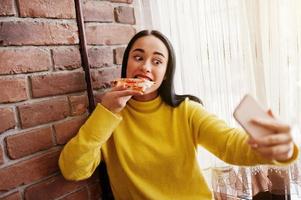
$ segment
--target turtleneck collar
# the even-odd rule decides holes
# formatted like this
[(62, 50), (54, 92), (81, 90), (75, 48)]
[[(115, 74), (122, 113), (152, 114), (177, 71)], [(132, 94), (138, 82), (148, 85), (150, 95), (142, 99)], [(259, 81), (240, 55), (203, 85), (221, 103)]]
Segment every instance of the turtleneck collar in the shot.
[(162, 104), (163, 102), (160, 96), (159, 96), (154, 99), (149, 101), (138, 101), (133, 99), (133, 98), (128, 101), (128, 106), (133, 109), (139, 112), (153, 112), (157, 110)]

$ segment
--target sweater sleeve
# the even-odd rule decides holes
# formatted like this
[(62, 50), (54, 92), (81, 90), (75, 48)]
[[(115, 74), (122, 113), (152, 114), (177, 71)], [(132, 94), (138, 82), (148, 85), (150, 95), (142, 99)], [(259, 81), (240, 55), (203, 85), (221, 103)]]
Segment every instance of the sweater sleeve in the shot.
[(190, 127), (192, 128), (196, 143), (202, 146), (219, 158), (224, 161), (230, 164), (250, 166), (260, 164), (269, 164), (284, 165), (288, 164), (297, 159), (298, 155), (298, 150), (295, 146), (293, 158), (285, 162), (278, 162), (274, 160), (268, 160), (264, 158), (254, 151), (247, 143), (248, 137), (247, 133), (243, 130), (238, 128), (232, 128), (227, 125), (224, 121), (219, 119), (214, 115), (207, 112), (201, 105), (193, 103), (190, 107), (191, 111), (190, 120), (189, 119)]
[(90, 177), (100, 162), (101, 158), (101, 147), (109, 138), (114, 130), (118, 125), (122, 119), (121, 117), (114, 114), (108, 110), (99, 103), (88, 119), (83, 125), (80, 129), (77, 135), (70, 140), (64, 147), (60, 155), (59, 162), (59, 166), (62, 173), (65, 178), (69, 180), (82, 180)]

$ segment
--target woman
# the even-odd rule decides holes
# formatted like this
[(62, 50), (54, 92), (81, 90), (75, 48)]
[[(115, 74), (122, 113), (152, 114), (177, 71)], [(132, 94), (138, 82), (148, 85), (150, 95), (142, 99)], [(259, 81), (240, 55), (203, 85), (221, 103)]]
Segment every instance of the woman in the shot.
[(197, 146), (201, 145), (221, 159), (229, 163), (239, 165), (274, 164), (289, 163), (296, 159), (298, 151), (294, 145), (290, 133), (290, 127), (276, 122), (267, 122), (259, 120), (253, 120), (259, 125), (273, 130), (278, 133), (264, 138), (260, 141), (249, 140), (247, 134), (241, 130), (228, 127), (223, 121), (205, 111), (198, 98), (190, 95), (175, 95), (173, 81), (175, 66), (175, 56), (171, 44), (162, 34), (156, 31), (141, 31), (134, 36), (125, 50), (122, 67), (122, 77), (148, 79), (156, 83), (143, 94), (123, 86), (118, 86), (104, 94), (103, 98), (87, 121), (81, 128), (76, 136), (66, 144), (60, 156), (59, 163), (62, 173), (66, 179), (75, 180), (82, 180), (91, 176), (101, 159), (105, 161), (115, 199), (200, 199), (204, 200), (212, 199), (212, 195), (204, 179), (197, 161)]

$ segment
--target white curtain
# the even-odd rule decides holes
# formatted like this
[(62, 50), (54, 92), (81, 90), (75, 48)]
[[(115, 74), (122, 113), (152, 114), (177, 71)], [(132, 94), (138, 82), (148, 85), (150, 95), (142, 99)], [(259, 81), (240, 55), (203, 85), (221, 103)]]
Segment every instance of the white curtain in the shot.
[(301, 102), (301, 74), (301, 11), (301, 0), (135, 0), (136, 4), (140, 5), (141, 10), (137, 9), (138, 30), (147, 28), (161, 30), (171, 41), (177, 54), (176, 90), (180, 93), (189, 93), (199, 96), (205, 103), (206, 108), (234, 125), (232, 114), (233, 109), (240, 99), (246, 93), (251, 93), (268, 108), (272, 108), (273, 111), (287, 121), (301, 124)]
[[(295, 125), (301, 125), (301, 14), (301, 0), (296, 0), (135, 0), (140, 9), (136, 9), (137, 23), (137, 29), (157, 29), (166, 35), (171, 41), (175, 49), (177, 60), (176, 78), (175, 86), (178, 93), (193, 94), (201, 98), (207, 110), (217, 115), (233, 126), (237, 126), (232, 116), (234, 108), (245, 93), (250, 93), (255, 97), (267, 108), (271, 108), (275, 114), (285, 121)], [(224, 163), (214, 158), (204, 150), (200, 150), (200, 163), (205, 172), (211, 172), (211, 167), (227, 167)], [(296, 135), (298, 142), (300, 142), (300, 136)]]

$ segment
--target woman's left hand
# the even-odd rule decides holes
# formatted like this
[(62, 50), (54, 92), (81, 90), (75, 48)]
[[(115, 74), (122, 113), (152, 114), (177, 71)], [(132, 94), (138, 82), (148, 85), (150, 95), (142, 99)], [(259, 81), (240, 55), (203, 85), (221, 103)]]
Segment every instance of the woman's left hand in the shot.
[[(279, 161), (286, 161), (292, 158), (294, 150), (294, 146), (293, 139), (291, 133), (291, 128), (290, 126), (279, 121), (277, 119), (273, 120), (268, 120), (256, 119), (256, 118), (251, 121), (257, 125), (273, 131), (276, 134), (273, 134), (263, 137), (259, 140), (258, 139), (256, 140), (252, 138), (249, 139), (249, 143), (253, 149), (259, 153), (264, 157), (267, 159), (273, 159)], [(270, 110), (269, 109), (268, 114), (274, 118), (275, 118)]]

